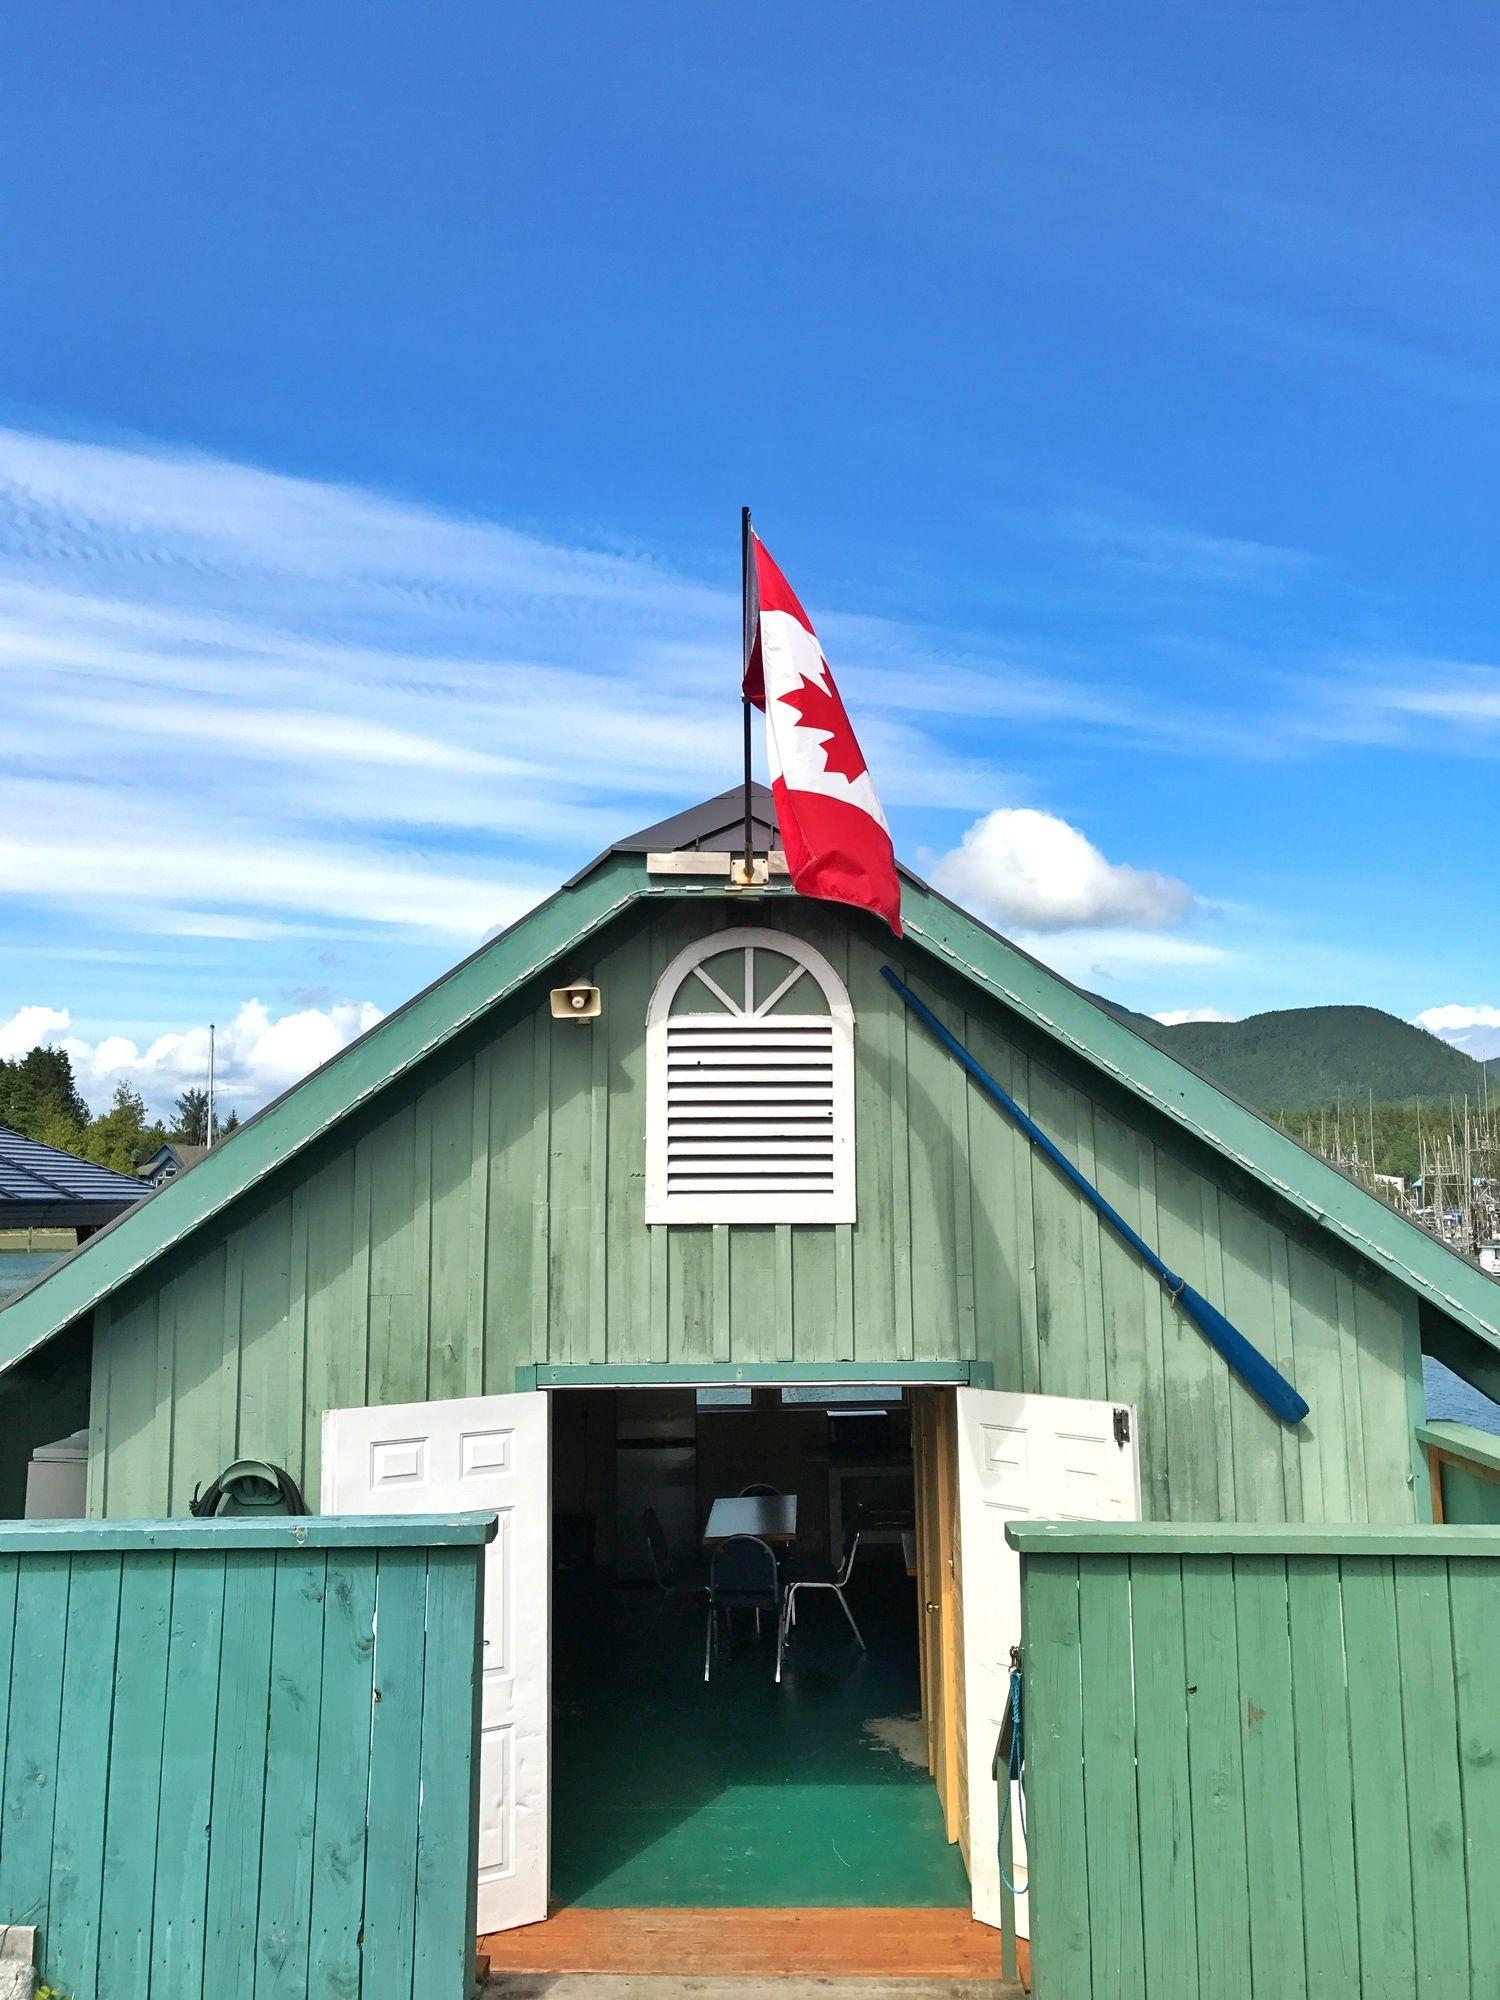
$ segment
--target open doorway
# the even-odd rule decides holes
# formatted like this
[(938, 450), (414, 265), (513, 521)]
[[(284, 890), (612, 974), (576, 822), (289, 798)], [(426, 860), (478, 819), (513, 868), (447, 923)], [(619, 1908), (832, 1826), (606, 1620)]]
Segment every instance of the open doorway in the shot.
[[(955, 1511), (939, 1451), (952, 1392), (840, 1386), (560, 1389), (552, 1399), (553, 1597), (552, 1892), (554, 1907), (639, 1908), (964, 1907), (971, 1898), (962, 1850), (959, 1623), (951, 1585)], [(759, 1525), (774, 1552), (777, 1589), (803, 1579), (787, 1634), (779, 1683), (777, 1614), (723, 1601), (713, 1616), (703, 1587), (723, 1529)], [(769, 1503), (747, 1523), (742, 1497)]]

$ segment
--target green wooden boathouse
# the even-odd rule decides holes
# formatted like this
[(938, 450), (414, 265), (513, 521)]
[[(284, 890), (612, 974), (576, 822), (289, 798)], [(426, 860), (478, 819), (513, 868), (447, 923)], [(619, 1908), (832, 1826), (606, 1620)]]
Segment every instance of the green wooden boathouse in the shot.
[[(0, 1309), (0, 1378), (11, 1452), (33, 1448), (22, 1414), (42, 1381), (54, 1430), (88, 1427), (91, 1516), (177, 1517), (228, 1462), (249, 1456), (284, 1466), (325, 1513), (498, 1511), (488, 1563), (480, 1762), (479, 1923), (486, 1931), (539, 1920), (554, 1901), (914, 1903), (962, 1899), (997, 1921), (996, 1792), (987, 1778), (1020, 1611), (1019, 1564), (1002, 1530), (1024, 1516), (1176, 1523), (1424, 1523), (1432, 1520), (1421, 1361), (1431, 1352), (1490, 1394), (1500, 1391), (1500, 1286), (907, 872), (901, 944), (862, 913), (795, 897), (758, 793), (759, 881), (737, 885), (738, 791), (618, 842), (548, 899)], [(700, 1558), (710, 1502), (760, 1482), (797, 1498), (797, 1543), (841, 1565), (846, 1531), (863, 1524), (851, 1591), (876, 1709), (858, 1715), (819, 1612), (799, 1612), (780, 1692), (764, 1645), (739, 1645), (702, 1680), (702, 1601), (670, 1600), (651, 1636), (619, 1637), (652, 1552), (629, 1503), (652, 1475), (678, 1581)], [(880, 975), (889, 964), (1154, 1248), (1296, 1383), (1311, 1414), (1288, 1429), (1246, 1389), (1148, 1271), (939, 1046)], [(630, 1854), (603, 1854), (588, 1795), (627, 1779), (589, 1727), (586, 1658), (603, 1702), (629, 1716), (636, 1786), (652, 1753), (698, 1757), (703, 1785)], [(823, 1761), (868, 1817), (841, 1832), (813, 1809), (773, 1836), (756, 1823), (742, 1743), (770, 1744), (816, 1682), (822, 1724), (785, 1753)], [(831, 1879), (795, 1829), (847, 1851), (880, 1810), (869, 1856)], [(937, 1856), (888, 1881), (873, 1854), (902, 1852), (904, 1813)], [(912, 1663), (909, 1698), (875, 1657), (887, 1610)], [(902, 1704), (921, 1720), (916, 1760), (874, 1740)], [(736, 1730), (735, 1772), (707, 1769)], [(829, 1745), (849, 1726), (847, 1771)]]

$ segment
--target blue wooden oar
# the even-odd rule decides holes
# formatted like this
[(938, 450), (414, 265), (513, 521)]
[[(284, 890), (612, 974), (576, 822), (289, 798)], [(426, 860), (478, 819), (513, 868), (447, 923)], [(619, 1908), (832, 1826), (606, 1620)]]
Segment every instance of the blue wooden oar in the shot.
[(1175, 1305), (1190, 1318), (1240, 1379), (1287, 1425), (1298, 1425), (1309, 1413), (1309, 1405), (1291, 1383), (1213, 1305), (1166, 1264), (892, 969), (883, 965), (883, 976), (904, 1002), (971, 1077), (998, 1104), (1035, 1145), (1158, 1277)]

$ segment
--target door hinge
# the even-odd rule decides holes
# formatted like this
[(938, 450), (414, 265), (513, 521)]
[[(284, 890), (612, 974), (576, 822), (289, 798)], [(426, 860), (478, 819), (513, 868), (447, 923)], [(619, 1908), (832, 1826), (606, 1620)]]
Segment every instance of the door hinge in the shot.
[(1130, 1413), (1127, 1408), (1116, 1407), (1113, 1412), (1113, 1433), (1116, 1444), (1122, 1448), (1130, 1441), (1131, 1435)]

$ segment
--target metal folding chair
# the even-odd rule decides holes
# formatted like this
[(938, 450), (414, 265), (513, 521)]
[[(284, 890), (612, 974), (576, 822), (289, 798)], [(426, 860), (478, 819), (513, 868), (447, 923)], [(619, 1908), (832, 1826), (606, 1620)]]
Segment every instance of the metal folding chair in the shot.
[(861, 1535), (857, 1530), (846, 1536), (842, 1566), (837, 1571), (827, 1559), (807, 1558), (788, 1565), (782, 1612), (783, 1646), (796, 1620), (796, 1595), (805, 1590), (827, 1590), (833, 1592), (862, 1650), (867, 1650), (859, 1627), (843, 1593), (850, 1580)]
[(694, 1597), (707, 1594), (707, 1577), (702, 1565), (673, 1563), (659, 1515), (653, 1507), (644, 1509), (643, 1520), (654, 1579), (658, 1593), (657, 1611), (650, 1625), (653, 1630), (672, 1597)]
[(731, 1640), (735, 1613), (753, 1612), (758, 1635), (763, 1611), (772, 1612), (776, 1623), (775, 1680), (781, 1681), (785, 1631), (782, 1614), (780, 1578), (775, 1554), (769, 1544), (757, 1537), (740, 1535), (725, 1539), (713, 1552), (709, 1566), (707, 1627), (705, 1639), (704, 1678), (707, 1682), (720, 1637)]

